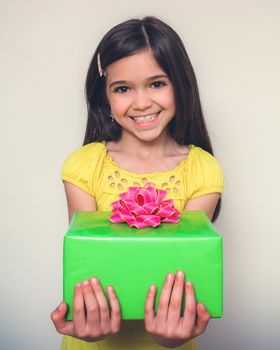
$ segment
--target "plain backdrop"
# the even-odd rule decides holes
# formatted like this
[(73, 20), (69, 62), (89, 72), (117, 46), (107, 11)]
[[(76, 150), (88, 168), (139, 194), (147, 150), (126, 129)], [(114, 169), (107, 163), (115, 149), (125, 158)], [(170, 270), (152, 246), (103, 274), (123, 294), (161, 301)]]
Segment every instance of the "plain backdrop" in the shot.
[(61, 165), (67, 155), (82, 144), (86, 120), (86, 111), (83, 91), (86, 72), (96, 46), (102, 37), (112, 26), (130, 18), (154, 15), (169, 23), (179, 34), (184, 42), (196, 72), (204, 111), (216, 156), (222, 164), (225, 174), (225, 188), (221, 215), (216, 225), (224, 238), (224, 317), (219, 320), (211, 320), (207, 330), (200, 338), (201, 350), (233, 350), (258, 349), (275, 350), (279, 344), (279, 245), (280, 241), (279, 208), (280, 192), (279, 188), (280, 114), (279, 100), (280, 24), (280, 2), (276, 0), (243, 0), (143, 1), (37, 0), (0, 0), (0, 44), (1, 182), (1, 250), (0, 257), (1, 279), (1, 321), (0, 348), (6, 350), (58, 349), (61, 338), (55, 331), (48, 316), (62, 298), (62, 240), (67, 227), (66, 202), (60, 177)]

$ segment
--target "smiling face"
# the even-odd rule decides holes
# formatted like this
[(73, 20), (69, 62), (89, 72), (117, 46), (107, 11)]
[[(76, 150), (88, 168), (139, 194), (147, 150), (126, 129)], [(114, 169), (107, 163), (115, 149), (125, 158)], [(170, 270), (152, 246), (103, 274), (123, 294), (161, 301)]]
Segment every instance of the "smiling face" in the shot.
[(122, 137), (132, 136), (142, 141), (155, 141), (161, 136), (166, 137), (167, 126), (175, 114), (175, 101), (173, 88), (171, 82), (166, 74), (160, 67), (154, 58), (150, 49), (145, 49), (131, 56), (126, 57), (113, 63), (106, 68), (106, 92), (112, 113), (116, 121), (122, 128)]

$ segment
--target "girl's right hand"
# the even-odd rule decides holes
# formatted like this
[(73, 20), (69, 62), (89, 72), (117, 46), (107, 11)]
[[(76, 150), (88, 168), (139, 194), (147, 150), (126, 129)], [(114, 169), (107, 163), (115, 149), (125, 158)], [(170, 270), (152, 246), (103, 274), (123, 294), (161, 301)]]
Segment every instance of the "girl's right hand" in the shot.
[(59, 305), (51, 314), (51, 318), (58, 332), (62, 334), (71, 336), (89, 342), (94, 342), (103, 339), (108, 336), (116, 333), (120, 330), (121, 318), (120, 305), (114, 289), (110, 286), (107, 287), (107, 291), (111, 308), (111, 313), (109, 310), (109, 306), (99, 281), (95, 276), (89, 280), (86, 280), (76, 286), (74, 291), (73, 312), (73, 321), (67, 321), (65, 318), (67, 310), (67, 305), (63, 301)]

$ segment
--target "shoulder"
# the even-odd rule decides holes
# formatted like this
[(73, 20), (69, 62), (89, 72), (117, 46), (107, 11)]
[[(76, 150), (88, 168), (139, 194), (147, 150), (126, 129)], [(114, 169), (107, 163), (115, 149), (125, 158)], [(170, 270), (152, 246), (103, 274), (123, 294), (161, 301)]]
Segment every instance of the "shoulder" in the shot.
[(66, 159), (63, 163), (61, 176), (63, 181), (69, 182), (81, 188), (87, 192), (91, 192), (92, 184), (92, 179), (96, 168), (104, 158), (106, 154), (106, 147), (104, 143), (100, 142), (94, 142), (80, 147), (71, 153)]
[(224, 184), (224, 175), (222, 167), (218, 160), (214, 156), (208, 152), (199, 147), (192, 145), (189, 146), (188, 173), (188, 180), (192, 195), (191, 196), (192, 198), (202, 195), (214, 192), (222, 193), (223, 188)]
[(85, 161), (90, 160), (95, 157), (98, 157), (101, 153), (105, 151), (105, 144), (100, 142), (95, 142), (82, 146), (75, 150), (68, 156), (64, 162), (64, 165), (68, 163), (74, 162), (78, 162), (80, 163)]
[(79, 168), (90, 167), (97, 162), (104, 153), (106, 153), (106, 148), (104, 143), (99, 142), (95, 142), (83, 146), (77, 149), (70, 154), (66, 159), (63, 164), (62, 169), (62, 173), (68, 172), (69, 170)]
[(194, 169), (207, 171), (208, 172), (223, 172), (221, 165), (217, 159), (211, 154), (203, 149), (194, 145), (190, 145), (189, 148), (189, 156), (191, 160), (191, 165)]

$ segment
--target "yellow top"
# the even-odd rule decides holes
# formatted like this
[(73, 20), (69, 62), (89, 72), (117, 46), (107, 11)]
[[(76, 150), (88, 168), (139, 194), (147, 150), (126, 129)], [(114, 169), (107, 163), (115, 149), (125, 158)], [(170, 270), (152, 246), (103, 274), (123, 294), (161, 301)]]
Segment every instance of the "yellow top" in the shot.
[[(194, 198), (213, 192), (217, 192), (221, 193), (223, 188), (223, 172), (218, 162), (212, 155), (200, 148), (193, 145), (189, 145), (189, 152), (185, 160), (181, 161), (174, 169), (166, 172), (148, 173), (137, 174), (123, 170), (114, 162), (107, 152), (106, 145), (104, 142), (94, 142), (81, 147), (70, 155), (63, 164), (62, 173), (62, 180), (73, 184), (90, 194), (95, 198), (98, 211), (110, 211), (112, 202), (118, 199), (119, 194), (126, 191), (129, 186), (143, 186), (146, 182), (150, 182), (154, 183), (156, 187), (167, 191), (167, 195), (165, 199), (173, 199), (176, 207), (179, 211), (183, 211), (188, 200)], [(87, 343), (71, 337), (64, 336), (61, 348), (61, 350), (110, 350), (141, 349), (150, 350), (163, 349), (154, 342), (152, 338), (144, 329), (144, 325), (143, 321), (123, 321), (121, 331), (116, 335), (95, 343)], [(197, 349), (196, 342), (193, 340), (177, 348), (183, 350), (193, 350)]]
[(62, 172), (62, 180), (72, 183), (94, 197), (97, 205), (98, 211), (110, 211), (112, 202), (118, 199), (119, 194), (126, 191), (129, 186), (142, 186), (147, 182), (153, 182), (157, 188), (165, 189), (168, 193), (166, 199), (172, 198), (176, 207), (179, 211), (183, 210), (188, 200), (208, 193), (217, 192), (221, 193), (223, 188), (223, 173), (221, 167), (218, 162), (212, 155), (200, 148), (193, 145), (189, 145), (189, 153), (185, 160), (181, 161), (174, 169), (166, 172), (148, 173), (137, 174), (126, 171), (120, 168), (112, 159), (108, 154), (105, 143), (101, 142), (95, 142), (84, 146), (73, 152), (66, 160), (63, 165)]

